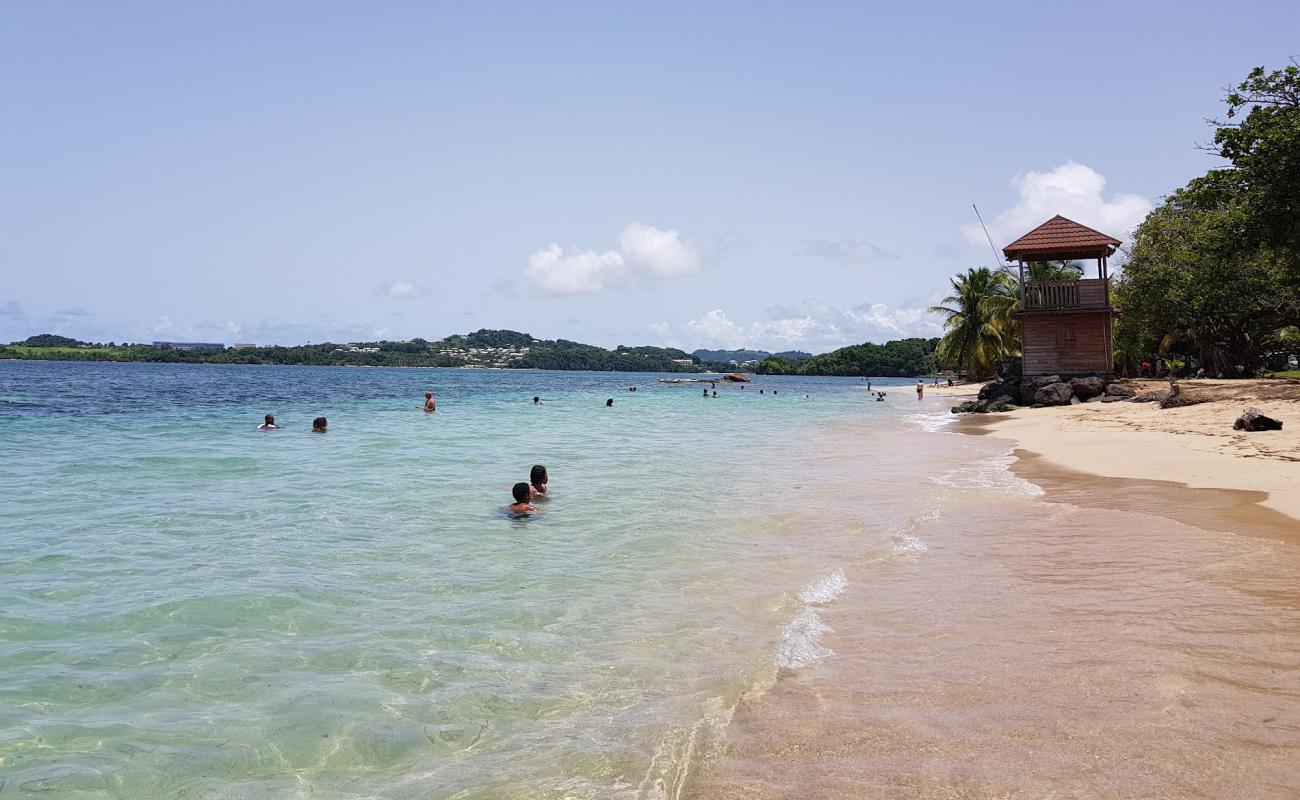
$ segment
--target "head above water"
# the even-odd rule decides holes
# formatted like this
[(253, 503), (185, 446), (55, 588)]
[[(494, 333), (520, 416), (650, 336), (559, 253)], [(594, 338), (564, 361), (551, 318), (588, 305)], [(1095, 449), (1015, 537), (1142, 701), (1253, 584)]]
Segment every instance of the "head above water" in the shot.
[(533, 404), (541, 404), (541, 400), (538, 396), (534, 396), (532, 399)]
[(519, 482), (512, 487), (512, 495), (516, 503), (527, 503), (531, 495), (529, 483)]
[(426, 390), (425, 395), (426, 399), (431, 399), (433, 395), (432, 396), (432, 392)]
[(275, 425), (275, 419), (274, 415), (268, 414), (264, 418), (264, 423), (267, 425)]
[(532, 467), (530, 473), (530, 482), (533, 486), (538, 487), (545, 486), (548, 482), (548, 474), (544, 465), (537, 464)]
[(612, 407), (614, 402), (612, 398), (608, 399), (607, 398), (606, 404), (605, 402), (606, 407)]
[(323, 416), (314, 419), (312, 424), (314, 432), (325, 432), (327, 429), (327, 418)]

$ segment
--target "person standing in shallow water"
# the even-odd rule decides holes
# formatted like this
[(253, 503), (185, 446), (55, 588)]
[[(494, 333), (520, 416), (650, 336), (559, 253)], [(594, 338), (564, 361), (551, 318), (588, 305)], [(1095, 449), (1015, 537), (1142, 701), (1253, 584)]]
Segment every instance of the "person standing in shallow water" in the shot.
[(530, 472), (530, 485), (531, 489), (530, 500), (549, 500), (547, 483), (549, 479), (545, 466), (539, 464), (533, 466)]
[(916, 386), (916, 391), (918, 400), (922, 400), (924, 392), (924, 385), (923, 378), (918, 377), (918, 380)]
[(425, 412), (436, 412), (436, 403), (431, 392), (425, 392), (425, 402), (423, 408)]
[(515, 502), (511, 504), (507, 505), (507, 510), (511, 513), (518, 516), (526, 516), (531, 512), (537, 510), (530, 503), (531, 491), (529, 483), (520, 482), (515, 484), (512, 488), (512, 496)]

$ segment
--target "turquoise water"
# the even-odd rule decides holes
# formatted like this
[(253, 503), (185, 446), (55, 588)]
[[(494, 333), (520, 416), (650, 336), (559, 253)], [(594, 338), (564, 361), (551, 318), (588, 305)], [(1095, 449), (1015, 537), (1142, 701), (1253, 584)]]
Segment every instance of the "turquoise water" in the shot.
[[(0, 796), (175, 798), (339, 797), (582, 798), (673, 796), (690, 762), (742, 695), (817, 653), (798, 637), (799, 591), (835, 591), (836, 559), (803, 525), (789, 498), (816, 476), (792, 458), (840, 418), (895, 420), (898, 407), (869, 401), (860, 380), (764, 378), (744, 389), (720, 383), (718, 399), (641, 374), (0, 362)], [(534, 462), (549, 467), (553, 499), (530, 519), (511, 520), (499, 511)], [(275, 413), (284, 430), (255, 431), (264, 413)], [(436, 415), (419, 411), (426, 388), (439, 399)], [(329, 433), (310, 434), (310, 419), (328, 415)]]

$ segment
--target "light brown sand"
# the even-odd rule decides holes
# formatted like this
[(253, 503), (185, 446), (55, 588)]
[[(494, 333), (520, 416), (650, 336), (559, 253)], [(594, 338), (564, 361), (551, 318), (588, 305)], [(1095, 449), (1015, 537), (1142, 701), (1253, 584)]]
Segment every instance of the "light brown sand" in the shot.
[[(962, 421), (963, 431), (986, 428), (1000, 437), (1013, 439), (1025, 450), (1038, 454), (1049, 464), (1105, 477), (1178, 482), (1194, 488), (1219, 488), (1268, 493), (1260, 504), (1292, 517), (1300, 531), (1300, 385), (1276, 381), (1184, 381), (1184, 393), (1217, 399), (1197, 405), (1163, 410), (1154, 403), (1090, 403), (1056, 408), (1022, 409), (1004, 414), (974, 415)], [(1284, 430), (1249, 433), (1233, 430), (1232, 423), (1250, 405), (1284, 422)], [(1169, 387), (1164, 381), (1135, 381), (1139, 393)]]

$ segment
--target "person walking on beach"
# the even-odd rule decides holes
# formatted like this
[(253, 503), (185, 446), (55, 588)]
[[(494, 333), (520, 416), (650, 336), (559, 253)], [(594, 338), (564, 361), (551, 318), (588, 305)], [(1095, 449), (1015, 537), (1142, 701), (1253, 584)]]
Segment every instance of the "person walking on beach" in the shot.
[(923, 378), (919, 377), (916, 386), (916, 390), (918, 401), (923, 399), (924, 389), (924, 385)]
[(425, 402), (423, 408), (425, 412), (436, 412), (436, 403), (431, 392), (425, 392)]
[(268, 414), (265, 415), (263, 424), (259, 425), (257, 429), (260, 430), (275, 430), (279, 428), (275, 421), (274, 415)]

